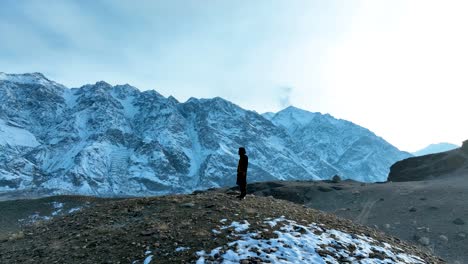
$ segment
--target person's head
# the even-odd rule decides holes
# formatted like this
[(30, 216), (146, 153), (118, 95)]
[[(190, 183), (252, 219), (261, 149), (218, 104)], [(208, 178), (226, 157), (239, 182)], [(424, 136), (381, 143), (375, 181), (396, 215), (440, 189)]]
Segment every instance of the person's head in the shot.
[(238, 151), (238, 154), (241, 155), (245, 155), (246, 153), (246, 151), (244, 147), (240, 147)]

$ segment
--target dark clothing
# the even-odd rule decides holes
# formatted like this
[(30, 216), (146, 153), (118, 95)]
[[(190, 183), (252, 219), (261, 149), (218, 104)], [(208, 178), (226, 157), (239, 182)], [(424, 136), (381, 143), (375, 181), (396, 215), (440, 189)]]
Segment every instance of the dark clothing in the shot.
[(245, 183), (239, 184), (240, 191), (241, 193), (239, 197), (240, 198), (244, 198), (246, 196), (247, 192), (246, 185), (246, 181)]
[(236, 180), (237, 185), (239, 185), (241, 193), (240, 197), (245, 197), (246, 193), (247, 176), (248, 160), (248, 156), (246, 155), (240, 155), (240, 158), (238, 163), (237, 174), (237, 182)]
[(239, 185), (242, 183), (246, 183), (247, 172), (248, 164), (248, 156), (246, 155), (240, 155), (240, 158), (238, 163), (237, 174), (237, 179), (236, 183)]

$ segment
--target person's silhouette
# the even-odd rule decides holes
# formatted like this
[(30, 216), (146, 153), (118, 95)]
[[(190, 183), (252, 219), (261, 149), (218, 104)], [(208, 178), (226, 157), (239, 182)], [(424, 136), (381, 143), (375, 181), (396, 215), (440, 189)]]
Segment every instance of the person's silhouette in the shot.
[(238, 151), (239, 156), (240, 156), (238, 164), (237, 173), (237, 180), (236, 182), (240, 189), (241, 193), (237, 198), (242, 199), (246, 196), (247, 175), (248, 161), (248, 156), (246, 155), (246, 151), (244, 147), (240, 147)]

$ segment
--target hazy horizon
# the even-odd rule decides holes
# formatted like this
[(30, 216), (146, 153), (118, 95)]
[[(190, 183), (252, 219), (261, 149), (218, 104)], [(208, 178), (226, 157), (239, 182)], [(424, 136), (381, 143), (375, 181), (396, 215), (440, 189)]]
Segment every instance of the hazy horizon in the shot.
[(218, 1), (203, 5), (196, 1), (140, 1), (137, 6), (133, 1), (74, 1), (51, 1), (45, 6), (42, 1), (32, 0), (21, 1), (5, 0), (0, 11), (0, 71), (8, 73), (41, 72), (47, 77), (68, 87), (75, 87), (102, 80), (114, 85), (128, 83), (142, 90), (154, 89), (165, 96), (173, 96), (182, 102), (191, 97), (203, 98), (222, 97), (244, 108), (262, 113), (270, 111), (275, 112), (291, 105), (313, 112), (329, 113), (335, 117), (351, 121), (367, 128), (402, 150), (413, 152), (431, 144), (447, 142), (459, 145), (468, 137), (468, 125), (463, 122), (468, 70), (468, 38), (464, 32), (468, 22), (468, 3), (461, 1), (440, 2), (436, 1), (281, 1)]

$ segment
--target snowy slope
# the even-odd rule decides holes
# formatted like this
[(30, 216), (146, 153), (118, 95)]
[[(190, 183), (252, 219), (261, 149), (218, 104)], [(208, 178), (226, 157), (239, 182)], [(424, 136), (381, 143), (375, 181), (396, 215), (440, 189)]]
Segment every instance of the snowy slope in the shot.
[(342, 120), (337, 120), (329, 116), (291, 108), (269, 116), (271, 121), (255, 112), (246, 110), (222, 98), (202, 99), (192, 98), (182, 104), (172, 97), (167, 98), (154, 91), (141, 91), (129, 85), (112, 86), (103, 81), (77, 88), (69, 89), (46, 78), (41, 74), (8, 74), (0, 73), (0, 191), (45, 189), (55, 193), (75, 193), (101, 195), (129, 195), (160, 194), (191, 191), (195, 189), (234, 185), (237, 162), (237, 147), (246, 146), (249, 157), (249, 181), (327, 179), (336, 174), (364, 181), (385, 181), (387, 166), (408, 154), (400, 152), (367, 130)]
[(439, 153), (449, 151), (461, 147), (459, 146), (454, 144), (448, 143), (439, 143), (437, 144), (431, 144), (428, 146), (420, 150), (413, 153), (411, 153), (415, 156), (423, 156), (425, 155)]
[[(390, 166), (397, 161), (410, 157), (410, 154), (399, 150), (387, 142), (370, 131), (351, 122), (337, 119), (328, 114), (314, 113), (300, 109), (291, 106), (279, 112), (272, 117), (271, 121), (278, 126), (284, 128), (295, 141), (295, 144), (291, 148), (308, 162), (309, 166), (318, 167), (314, 162), (317, 159), (321, 160), (333, 167), (341, 177), (346, 178), (369, 182), (385, 181), (389, 172)], [(311, 159), (314, 154), (319, 156)]]
[(35, 147), (39, 145), (34, 135), (28, 131), (12, 123), (7, 124), (4, 120), (0, 120), (0, 145), (4, 146), (7, 145), (12, 146), (16, 146)]
[[(241, 223), (234, 221), (229, 225), (222, 226), (221, 229), (233, 227), (234, 231), (229, 237), (240, 237), (224, 246), (213, 249), (208, 252), (204, 250), (197, 252), (198, 256), (197, 264), (212, 263), (223, 263), (227, 264), (242, 263), (242, 260), (251, 259), (259, 263), (308, 263), (312, 264), (327, 263), (426, 263), (423, 259), (403, 252), (400, 248), (394, 247), (386, 243), (382, 243), (364, 235), (352, 235), (338, 230), (328, 229), (316, 224), (302, 225), (283, 217), (273, 219), (268, 219), (263, 222), (271, 228), (280, 225), (279, 229), (274, 232), (277, 237), (268, 239), (262, 238), (262, 231), (250, 231), (248, 222)], [(216, 259), (214, 262), (206, 259)], [(220, 231), (212, 230), (215, 234)]]

